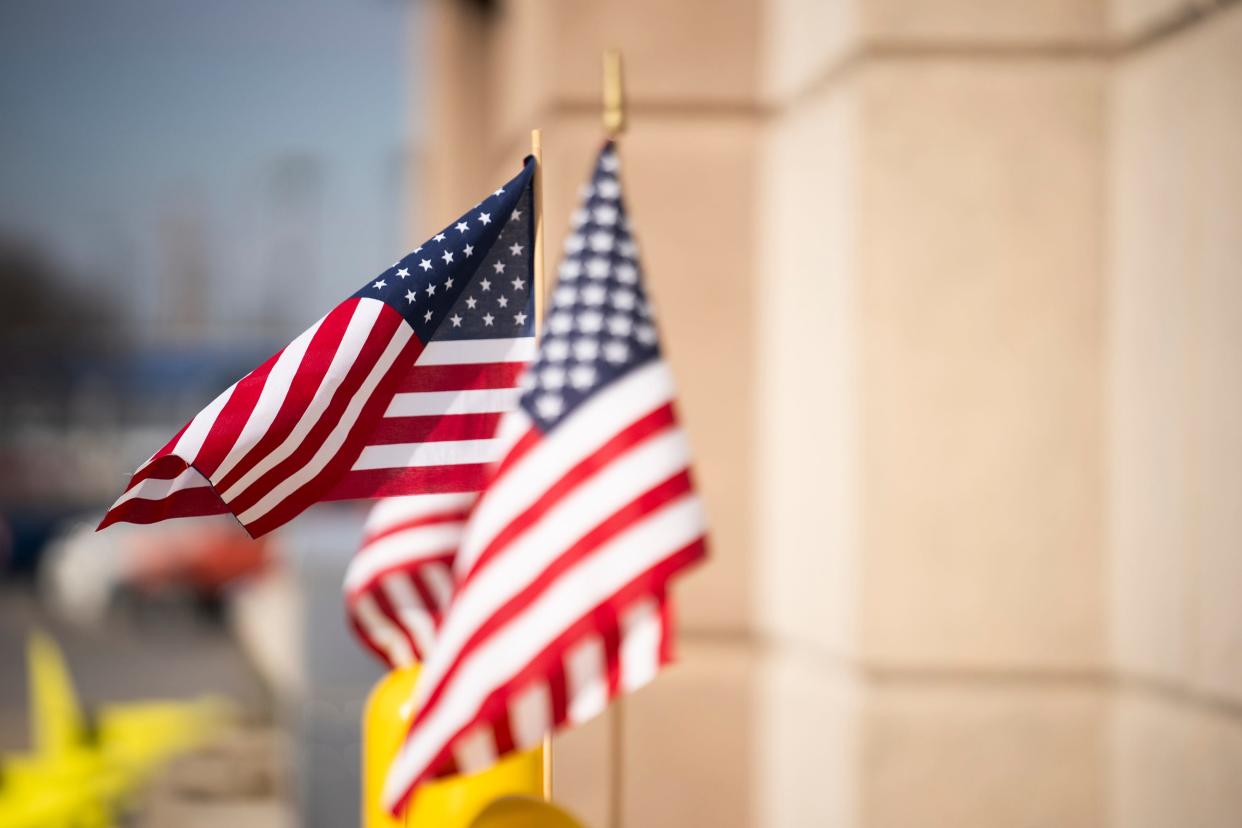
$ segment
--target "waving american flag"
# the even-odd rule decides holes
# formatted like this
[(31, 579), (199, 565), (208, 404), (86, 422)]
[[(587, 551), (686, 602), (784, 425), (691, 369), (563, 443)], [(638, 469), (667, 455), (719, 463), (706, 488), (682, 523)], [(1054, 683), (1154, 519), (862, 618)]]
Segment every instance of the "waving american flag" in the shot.
[(418, 783), (440, 774), (481, 770), (512, 750), (534, 747), (549, 730), (598, 715), (614, 695), (645, 685), (670, 657), (668, 581), (704, 556), (704, 522), (690, 476), (688, 448), (673, 409), (674, 385), (660, 348), (622, 200), (615, 148), (609, 143), (602, 151), (577, 214), (536, 358), (523, 375), (519, 405), (502, 417), (497, 437), (501, 456), (460, 528), (461, 541), (452, 560), (454, 587), (416, 688), (417, 718), (390, 769), (385, 790), (386, 805), (399, 812)]
[[(495, 434), (501, 413), (516, 406), (519, 375), (533, 355), (532, 192), (527, 187), (489, 255), (398, 392), (376, 436), (337, 491), (350, 487), (380, 494), (413, 490), (434, 493), (388, 498), (377, 503), (368, 518), (361, 547), (352, 560), (344, 584), (346, 606), (352, 626), (362, 642), (393, 668), (425, 659), (452, 591), (451, 563), (468, 512), (483, 481), (487, 463), (499, 459)], [(390, 433), (395, 441), (418, 440), (413, 445), (380, 442)]]
[(477, 492), (500, 447), (493, 434), (499, 416), (517, 402), (517, 374), (533, 353), (530, 269), (533, 243), (530, 204), (534, 159), (528, 159), (518, 175), (407, 256), (370, 281), (270, 359), (222, 393), (136, 471), (125, 492), (103, 518), (100, 529), (116, 522), (150, 523), (174, 517), (231, 513), (256, 537), (278, 527), (317, 501), (432, 492)]
[(391, 667), (403, 667), (426, 659), (433, 645), (436, 629), (453, 593), (452, 563), (468, 516), (476, 497), (472, 492), (387, 498), (376, 504), (366, 522), (363, 542), (347, 570), (344, 586), (346, 608), (353, 630), (364, 644)]

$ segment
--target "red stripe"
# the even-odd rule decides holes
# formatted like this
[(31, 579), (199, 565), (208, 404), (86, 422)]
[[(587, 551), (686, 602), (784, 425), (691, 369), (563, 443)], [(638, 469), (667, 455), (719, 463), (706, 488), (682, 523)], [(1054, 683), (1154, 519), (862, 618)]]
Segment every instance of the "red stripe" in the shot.
[(314, 335), (305, 352), (276, 415), (269, 427), (240, 461), (216, 484), (218, 491), (226, 491), (245, 475), (263, 458), (279, 447), (290, 434), (324, 379), (328, 368), (341, 343), (350, 321), (360, 300), (350, 299), (338, 306), (326, 316)]
[(154, 454), (148, 464), (144, 464), (144, 468), (151, 463), (164, 457), (168, 456), (177, 442), (189, 427), (193, 421), (193, 419), (181, 427), (165, 445)]
[(674, 636), (669, 633), (675, 628), (676, 614), (672, 596), (661, 593), (657, 598), (660, 602), (661, 621), (659, 655), (661, 664), (668, 663), (674, 660), (676, 656)]
[(493, 743), (498, 757), (513, 751), (516, 747), (510, 723), (510, 716), (506, 711), (506, 715), (497, 718), (492, 724)]
[[(423, 710), (429, 710), (435, 707), (444, 690), (464, 660), (498, 631), (523, 612), (566, 572), (633, 524), (691, 492), (692, 488), (689, 473), (683, 470), (644, 492), (606, 518), (567, 548), (536, 575), (515, 595), (477, 626), (456, 654), (440, 681), (426, 698)], [(469, 577), (460, 584), (470, 584)], [(459, 595), (463, 587), (459, 585)]]
[(372, 594), (373, 599), (381, 612), (395, 628), (399, 630), (409, 646), (411, 651), (417, 660), (422, 660), (425, 654), (421, 653), (420, 648), (410, 631), (401, 623), (399, 615), (396, 609), (382, 590), (375, 590)]
[(361, 548), (364, 552), (366, 547), (378, 541), (397, 533), (429, 525), (447, 523), (462, 522), (468, 517), (469, 511), (454, 510), (426, 514), (392, 523), (365, 535)]
[(396, 393), (409, 392), (496, 389), (516, 387), (521, 373), (525, 367), (525, 362), (496, 362), (492, 363), (415, 366), (401, 379), (396, 388)]
[(368, 445), (383, 445), (422, 442), (433, 442), (478, 439), (489, 439), (493, 437), (502, 414), (498, 412), (455, 415), (435, 415), (404, 417), (386, 417), (380, 421), (368, 441)]
[[(135, 472), (124, 491), (128, 491), (145, 480), (151, 479), (170, 480), (175, 478), (186, 469), (188, 463), (182, 458), (168, 453), (154, 458)], [(188, 425), (187, 423), (170, 444), (176, 441)]]
[(532, 426), (517, 440), (498, 464), (496, 464), (487, 482), (489, 486), (505, 474), (514, 465), (528, 453), (543, 437), (542, 432)]
[(139, 524), (149, 524), (176, 517), (204, 516), (228, 513), (227, 509), (216, 493), (209, 486), (198, 486), (176, 491), (161, 499), (132, 498), (109, 510), (97, 528), (102, 529), (115, 523), (124, 522)]
[(217, 415), (195, 458), (190, 458), (205, 477), (210, 477), (232, 450), (245, 425), (249, 420), (272, 369), (284, 350), (280, 350), (260, 366), (238, 382), (226, 402)]
[(610, 698), (615, 695), (620, 685), (621, 670), (620, 655), (621, 632), (620, 624), (613, 607), (609, 605), (603, 605), (596, 611), (596, 623), (601, 632), (601, 637), (604, 649), (607, 672), (607, 678)]
[(550, 700), (550, 707), (552, 722), (554, 726), (563, 722), (568, 718), (568, 688), (563, 659), (559, 660), (550, 666), (547, 678)]
[(319, 389), (318, 393), (331, 393), (327, 404), (293, 451), (273, 466), (269, 468), (230, 501), (229, 505), (239, 514), (250, 508), (297, 471), (303, 468), (322, 446), (324, 441), (337, 425), (352, 399), (374, 369), (377, 361), (392, 341), (394, 333), (404, 322), (396, 312), (384, 305), (365, 336), (363, 344), (335, 387)]
[[(337, 452), (319, 472), (264, 515), (253, 521), (248, 527), (256, 537), (284, 524), (311, 505), (324, 499), (329, 490), (349, 471), (365, 446), (367, 438), (389, 404), (396, 379), (408, 364), (416, 359), (424, 347), (416, 336), (411, 335), (364, 404)], [(306, 463), (334, 428), (357, 388), (365, 378), (365, 373), (359, 372), (362, 376), (356, 381), (349, 377), (299, 450), (257, 482), (270, 490)], [(379, 316), (388, 324), (380, 325), (377, 321), (377, 328), (407, 324), (397, 312), (386, 306)], [(378, 352), (373, 358), (364, 355), (367, 367), (372, 367), (379, 356)], [(381, 352), (391, 338), (391, 330), (379, 347)]]
[(419, 560), (415, 566), (406, 565), (407, 574), (412, 585), (427, 611), (433, 618), (434, 622), (438, 623), (441, 609), (443, 609), (437, 600), (434, 593), (427, 584), (422, 575), (424, 560)]
[[(427, 563), (443, 563), (451, 565), (454, 552), (437, 553), (425, 558), (421, 557), (413, 560), (402, 560), (380, 569), (372, 576), (358, 586), (347, 589), (345, 593), (347, 597), (354, 598), (370, 591), (377, 589), (380, 581), (386, 576), (395, 572), (404, 572), (408, 574)], [(428, 606), (436, 606), (434, 603)]]
[(570, 492), (619, 457), (650, 437), (675, 425), (676, 419), (671, 405), (667, 404), (648, 413), (619, 432), (592, 453), (578, 462), (553, 484), (529, 507), (510, 521), (484, 548), (464, 577), (462, 584), (468, 584), (477, 572), (501, 550), (540, 519)]
[(340, 500), (421, 494), (478, 492), (483, 488), (489, 464), (462, 464), (458, 465), (361, 470), (350, 470), (320, 499), (327, 500)]
[[(459, 738), (481, 722), (491, 720), (505, 713), (513, 696), (525, 688), (530, 681), (546, 676), (550, 677), (563, 668), (558, 666), (569, 649), (588, 633), (601, 631), (594, 629), (596, 615), (594, 609), (581, 617), (538, 654), (520, 671), (498, 687), (487, 697), (474, 716), (448, 740), (422, 773), (413, 780), (391, 811), (396, 816), (402, 812), (415, 788), (422, 782), (434, 776), (443, 775), (451, 768), (453, 746)], [(631, 580), (604, 602), (613, 606), (618, 616), (634, 601), (650, 594), (663, 594), (670, 579), (705, 556), (705, 540), (700, 538), (671, 554)], [(430, 707), (424, 706), (417, 715), (411, 731), (421, 722)], [(558, 725), (564, 721), (563, 717), (553, 716)]]

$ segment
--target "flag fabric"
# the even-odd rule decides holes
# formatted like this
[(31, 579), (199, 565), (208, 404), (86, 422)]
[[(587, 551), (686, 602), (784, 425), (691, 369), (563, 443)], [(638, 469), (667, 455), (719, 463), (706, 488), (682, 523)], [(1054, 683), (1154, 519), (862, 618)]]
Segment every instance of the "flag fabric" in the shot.
[(363, 540), (346, 573), (344, 588), (346, 608), (352, 628), (360, 640), (391, 668), (404, 667), (426, 659), (434, 641), (435, 631), (453, 593), (452, 563), (468, 514), (477, 496), (471, 493), (417, 495), (382, 499), (373, 508), (365, 525)]
[(495, 434), (501, 413), (516, 405), (519, 375), (533, 355), (533, 219), (531, 189), (525, 189), (491, 253), (399, 389), (369, 445), (330, 497), (407, 491), (452, 492), (387, 498), (377, 503), (368, 517), (361, 546), (351, 561), (344, 583), (346, 609), (353, 629), (364, 644), (393, 668), (425, 659), (452, 589), (451, 562), (468, 512), (489, 464), (499, 458)]
[(615, 148), (609, 142), (601, 152), (576, 214), (536, 357), (523, 375), (519, 406), (503, 416), (496, 437), (504, 449), (465, 521), (453, 564), (454, 588), (415, 690), (416, 717), (389, 771), (384, 792), (386, 806), (399, 813), (418, 784), (441, 774), (480, 771), (510, 751), (534, 747), (550, 730), (597, 716), (614, 696), (649, 682), (671, 655), (669, 581), (705, 555), (704, 521), (690, 475), (688, 448), (673, 409), (674, 386), (660, 349), (622, 199)]
[[(522, 186), (515, 205), (502, 216), (490, 217), (480, 208), (472, 211), (504, 226), (416, 362), (398, 384), (391, 402), (351, 469), (324, 499), (349, 499), (414, 493), (479, 491), (488, 466), (499, 457), (494, 437), (501, 414), (516, 406), (520, 374), (534, 354), (533, 266), (534, 230), (531, 186)], [(435, 273), (435, 250), (415, 254), (420, 271), (429, 260)], [(459, 241), (464, 261), (480, 254)]]
[(420, 247), (371, 280), (270, 359), (222, 393), (136, 471), (125, 492), (106, 514), (99, 528), (118, 522), (150, 523), (174, 517), (232, 513), (255, 538), (275, 529), (320, 500), (478, 490), (488, 464), (500, 455), (493, 433), (498, 416), (516, 403), (516, 375), (533, 352), (530, 272), (533, 248), (530, 193), (535, 161), (529, 157), (519, 174)]

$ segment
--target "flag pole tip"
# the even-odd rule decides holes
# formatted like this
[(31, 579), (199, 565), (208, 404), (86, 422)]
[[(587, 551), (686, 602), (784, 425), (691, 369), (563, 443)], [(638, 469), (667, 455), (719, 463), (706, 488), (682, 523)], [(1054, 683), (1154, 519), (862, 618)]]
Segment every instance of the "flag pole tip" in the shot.
[(616, 138), (624, 132), (626, 124), (622, 55), (618, 49), (610, 48), (603, 52), (603, 124), (606, 134), (611, 138)]

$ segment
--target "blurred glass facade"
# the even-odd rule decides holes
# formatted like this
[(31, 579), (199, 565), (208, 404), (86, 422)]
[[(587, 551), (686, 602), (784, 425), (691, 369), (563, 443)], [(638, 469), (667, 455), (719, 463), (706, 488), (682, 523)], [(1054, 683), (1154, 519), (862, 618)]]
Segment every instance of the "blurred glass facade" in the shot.
[[(37, 627), (53, 632), (88, 711), (103, 702), (221, 695), (234, 701), (257, 740), (221, 766), (267, 763), (261, 774), (232, 793), (222, 781), (218, 798), (262, 799), (255, 825), (291, 818), (299, 824), (337, 826), (357, 821), (358, 710), (378, 670), (349, 637), (339, 596), (342, 573), (358, 536), (358, 509), (337, 508), (263, 544), (251, 544), (231, 521), (191, 521), (94, 536), (89, 530), (135, 467), (219, 391), (270, 355), (401, 252), (412, 126), (410, 44), (415, 8), (402, 0), (278, 2), (15, 2), (0, 7), (0, 438), (0, 754), (30, 751), (24, 646)], [(156, 788), (136, 824), (162, 826), (192, 818), (175, 781)], [(251, 825), (235, 801), (224, 821)], [(0, 815), (12, 789), (0, 782)]]
[(0, 102), (7, 126), (0, 133), (0, 335), (5, 359), (0, 367), (0, 461), (9, 472), (0, 483), (0, 504), (20, 523), (27, 515), (97, 507), (114, 494), (119, 480), (222, 387), (278, 348), (396, 255), (406, 178), (409, 5), (387, 0), (297, 3), (19, 2), (0, 9)]

